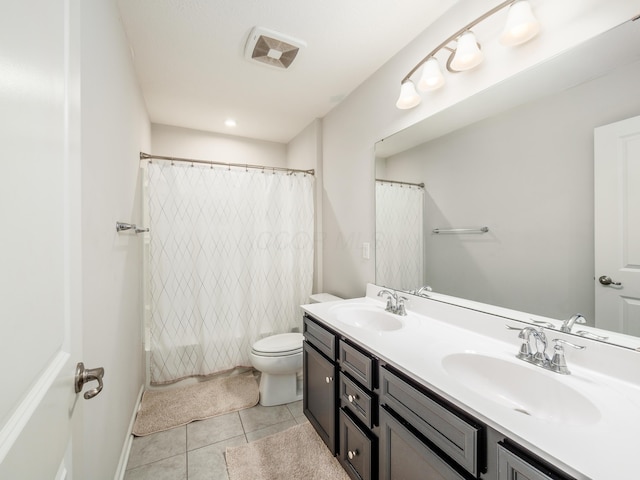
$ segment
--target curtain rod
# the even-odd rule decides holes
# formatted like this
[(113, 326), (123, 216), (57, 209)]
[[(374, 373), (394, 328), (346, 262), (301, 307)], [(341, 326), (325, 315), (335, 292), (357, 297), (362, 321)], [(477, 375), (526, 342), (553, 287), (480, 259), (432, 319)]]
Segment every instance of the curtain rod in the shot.
[(426, 184), (422, 183), (414, 183), (398, 181), (389, 180), (381, 179), (376, 178), (376, 181), (394, 184), (406, 185), (419, 187), (424, 189), (425, 185)]
[(284, 171), (289, 174), (300, 173), (308, 174), (314, 176), (316, 171), (313, 169), (305, 170), (293, 169), (282, 167), (276, 167), (256, 165), (231, 163), (212, 161), (206, 160), (190, 159), (157, 155), (153, 155), (142, 152), (140, 152), (140, 160), (149, 160), (154, 159), (167, 160), (173, 162), (180, 162), (196, 164), (213, 165), (217, 165), (231, 167), (236, 167), (248, 169), (258, 169), (264, 171)]

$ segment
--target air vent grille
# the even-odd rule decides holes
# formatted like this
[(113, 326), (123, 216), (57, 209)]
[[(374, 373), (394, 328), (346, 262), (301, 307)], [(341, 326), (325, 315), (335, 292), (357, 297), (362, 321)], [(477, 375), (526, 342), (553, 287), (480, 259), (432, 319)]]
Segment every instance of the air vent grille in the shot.
[(259, 27), (255, 27), (249, 36), (245, 50), (245, 57), (252, 60), (277, 68), (288, 69), (295, 59), (301, 47), (307, 46), (304, 42), (282, 34)]

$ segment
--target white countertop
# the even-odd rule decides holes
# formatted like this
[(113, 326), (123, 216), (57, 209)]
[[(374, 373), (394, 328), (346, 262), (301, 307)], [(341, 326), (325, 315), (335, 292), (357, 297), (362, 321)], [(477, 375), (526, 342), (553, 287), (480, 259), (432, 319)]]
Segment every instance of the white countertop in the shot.
[[(640, 478), (640, 353), (581, 338), (566, 336), (558, 331), (547, 332), (548, 338), (564, 338), (588, 347), (581, 352), (567, 348), (566, 357), (572, 375), (562, 375), (542, 369), (515, 358), (520, 346), (518, 332), (507, 330), (504, 325), (508, 323), (521, 328), (523, 324), (479, 312), (413, 296), (407, 304), (407, 316), (398, 318), (404, 325), (402, 329), (378, 332), (356, 327), (340, 321), (336, 314), (336, 306), (359, 305), (384, 310), (385, 303), (375, 295), (381, 288), (368, 284), (366, 297), (341, 301), (304, 305), (302, 309), (325, 323), (330, 327), (364, 347), (377, 357), (393, 365), (404, 373), (470, 413), (486, 424), (572, 475), (581, 480), (610, 480)], [(506, 407), (496, 398), (491, 400), (486, 391), (478, 392), (451, 376), (440, 363), (448, 355), (462, 352), (479, 354), (515, 362), (579, 392), (597, 408), (600, 417), (584, 425), (577, 417), (575, 422), (529, 416)], [(559, 405), (559, 410), (570, 409), (572, 405)], [(535, 392), (536, 396), (547, 392)]]

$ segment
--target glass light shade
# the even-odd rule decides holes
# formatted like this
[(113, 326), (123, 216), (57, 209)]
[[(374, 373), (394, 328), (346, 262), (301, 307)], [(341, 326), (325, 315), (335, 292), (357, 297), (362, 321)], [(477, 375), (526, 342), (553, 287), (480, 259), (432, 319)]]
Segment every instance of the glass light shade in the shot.
[(432, 57), (423, 64), (421, 77), (418, 83), (418, 88), (422, 91), (434, 90), (441, 87), (445, 82), (445, 81), (438, 62), (436, 58)]
[(525, 0), (520, 0), (510, 6), (508, 12), (507, 21), (503, 32), (500, 37), (500, 43), (505, 46), (515, 46), (524, 43), (528, 41), (537, 35), (540, 29), (540, 24), (533, 14), (530, 3)]
[(410, 79), (402, 83), (400, 95), (396, 103), (396, 107), (400, 109), (408, 109), (412, 108), (416, 106), (421, 102), (421, 98), (416, 89), (414, 84)]
[(469, 31), (462, 34), (457, 41), (457, 45), (454, 56), (449, 66), (455, 71), (462, 71), (469, 70), (477, 66), (483, 61), (484, 56), (477, 43), (475, 35)]

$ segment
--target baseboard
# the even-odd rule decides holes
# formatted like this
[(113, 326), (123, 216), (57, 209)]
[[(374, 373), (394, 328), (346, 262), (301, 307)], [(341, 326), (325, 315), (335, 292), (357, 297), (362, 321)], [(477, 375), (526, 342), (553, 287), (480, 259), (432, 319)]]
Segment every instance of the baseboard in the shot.
[(132, 443), (133, 439), (132, 432), (137, 412), (139, 410), (144, 390), (144, 385), (141, 385), (135, 406), (133, 411), (128, 429), (124, 442), (119, 462), (114, 478), (114, 480), (123, 480), (125, 475)]

